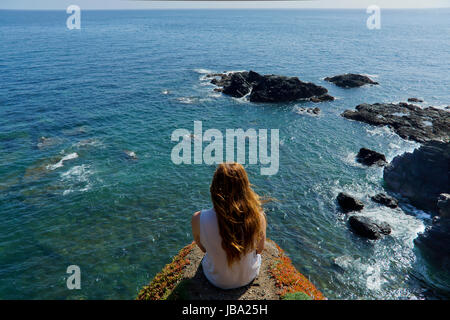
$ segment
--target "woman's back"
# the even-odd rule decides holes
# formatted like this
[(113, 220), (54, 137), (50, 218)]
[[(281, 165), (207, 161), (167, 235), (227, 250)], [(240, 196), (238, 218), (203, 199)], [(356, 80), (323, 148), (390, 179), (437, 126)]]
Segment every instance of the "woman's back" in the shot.
[(248, 284), (258, 275), (261, 263), (261, 255), (256, 253), (256, 249), (251, 251), (239, 258), (241, 259), (234, 261), (230, 267), (227, 262), (227, 255), (222, 246), (222, 239), (220, 235), (218, 221), (216, 213), (214, 209), (200, 211), (200, 239), (201, 243), (206, 250), (202, 263), (203, 270), (205, 275), (210, 282), (216, 286), (223, 289), (230, 289), (240, 287)]

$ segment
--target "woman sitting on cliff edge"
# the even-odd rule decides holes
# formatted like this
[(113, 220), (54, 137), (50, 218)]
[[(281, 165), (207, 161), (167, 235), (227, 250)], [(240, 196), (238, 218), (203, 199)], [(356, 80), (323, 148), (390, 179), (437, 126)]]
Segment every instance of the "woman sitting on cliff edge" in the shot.
[(252, 189), (246, 172), (243, 166), (237, 163), (224, 163), (219, 165), (215, 172), (210, 189), (213, 208), (196, 212), (192, 217), (192, 231), (196, 243), (202, 251), (206, 253), (202, 261), (203, 272), (208, 280), (217, 287), (224, 289), (230, 289), (245, 286), (254, 280), (259, 272), (261, 261), (261, 252), (263, 251), (266, 237), (266, 221), (260, 198)]

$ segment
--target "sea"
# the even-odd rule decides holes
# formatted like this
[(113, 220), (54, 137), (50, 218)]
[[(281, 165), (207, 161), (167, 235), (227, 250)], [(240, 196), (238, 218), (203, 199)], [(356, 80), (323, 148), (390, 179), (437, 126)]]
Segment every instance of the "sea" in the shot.
[[(339, 114), (362, 103), (400, 102), (414, 96), (423, 99), (421, 106), (445, 107), (450, 104), (450, 9), (380, 10), (380, 29), (367, 28), (367, 10), (201, 10), (81, 11), (81, 29), (69, 29), (66, 22), (70, 15), (65, 11), (0, 11), (0, 299), (134, 299), (139, 291), (184, 246), (192, 241), (190, 218), (195, 211), (211, 208), (209, 188), (216, 164), (175, 164), (172, 160), (173, 132), (179, 128), (193, 132), (195, 121), (201, 121), (204, 130), (215, 129), (225, 134), (227, 129), (279, 129), (279, 171), (273, 175), (261, 175), (261, 164), (244, 163), (254, 190), (262, 196), (275, 199), (264, 206), (268, 224), (267, 235), (284, 249), (295, 265), (328, 299), (442, 299), (450, 297), (450, 270), (436, 270), (413, 242), (431, 224), (432, 214), (416, 208), (403, 199), (396, 210), (373, 203), (369, 197), (384, 191), (383, 168), (362, 166), (354, 160), (359, 148), (366, 147), (385, 154), (388, 160), (419, 147), (418, 143), (402, 139), (391, 130), (345, 119)], [(305, 101), (277, 104), (250, 103), (247, 97), (236, 99), (215, 91), (205, 74), (252, 69), (258, 73), (292, 76), (326, 87), (337, 100), (315, 104)], [(363, 239), (350, 231), (346, 215), (339, 211), (335, 196), (343, 190), (364, 201), (366, 205), (361, 213), (392, 225), (392, 234), (377, 241)], [(325, 77), (345, 73), (366, 74), (381, 85), (344, 90), (325, 81)], [(81, 289), (68, 290), (68, 266), (80, 267)], [(300, 108), (320, 107), (320, 116), (311, 116)]]

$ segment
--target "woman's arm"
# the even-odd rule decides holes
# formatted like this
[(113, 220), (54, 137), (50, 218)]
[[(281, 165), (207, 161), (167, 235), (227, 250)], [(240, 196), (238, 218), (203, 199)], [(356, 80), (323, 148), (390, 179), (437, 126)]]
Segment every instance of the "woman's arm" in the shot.
[(203, 246), (200, 241), (200, 211), (193, 213), (193, 215), (191, 221), (192, 228), (192, 232), (194, 240), (199, 248), (204, 252), (206, 252), (206, 250)]
[(264, 214), (263, 213), (262, 221), (263, 225), (261, 234), (259, 240), (257, 244), (256, 253), (258, 254), (262, 253), (262, 252), (264, 249), (266, 238), (266, 219)]

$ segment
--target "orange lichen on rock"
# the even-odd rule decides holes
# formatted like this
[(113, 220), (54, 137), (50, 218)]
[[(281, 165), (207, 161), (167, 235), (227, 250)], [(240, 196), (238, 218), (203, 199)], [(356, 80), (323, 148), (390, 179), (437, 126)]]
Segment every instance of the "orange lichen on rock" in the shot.
[(183, 248), (173, 259), (171, 263), (167, 264), (153, 279), (149, 285), (144, 287), (138, 294), (137, 300), (162, 300), (166, 299), (178, 282), (182, 277), (184, 267), (190, 263), (189, 259), (186, 259), (186, 257), (191, 251), (195, 247), (195, 242), (192, 243)]
[(289, 293), (302, 292), (306, 294), (315, 300), (327, 300), (320, 291), (304, 276), (294, 267), (291, 260), (277, 244), (273, 242), (279, 251), (279, 256), (273, 264), (270, 270), (271, 275), (276, 281), (276, 285), (279, 289), (278, 294), (282, 297)]

